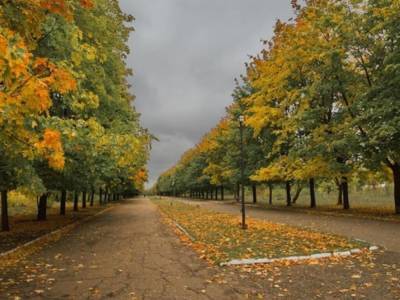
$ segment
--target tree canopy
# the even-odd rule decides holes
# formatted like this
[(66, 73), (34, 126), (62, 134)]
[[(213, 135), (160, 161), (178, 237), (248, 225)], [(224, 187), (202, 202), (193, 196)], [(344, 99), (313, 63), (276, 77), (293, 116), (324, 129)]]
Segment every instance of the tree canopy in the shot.
[(146, 165), (149, 153), (151, 138), (147, 130), (141, 127), (139, 117), (133, 105), (134, 97), (131, 93), (127, 79), (132, 73), (125, 63), (129, 50), (127, 44), (130, 33), (133, 29), (130, 24), (134, 18), (122, 12), (117, 0), (14, 0), (0, 2), (0, 188), (4, 191), (35, 183), (34, 189), (41, 195), (60, 190), (81, 191), (101, 189), (117, 193), (142, 189), (147, 177)]
[(181, 187), (215, 185), (240, 183), (238, 116), (245, 115), (245, 185), (252, 182), (271, 183), (285, 183), (288, 193), (288, 205), (290, 205), (290, 186), (297, 183), (309, 182), (313, 189), (316, 180), (336, 182), (344, 198), (344, 208), (349, 208), (348, 183), (363, 172), (386, 174), (386, 170), (391, 170), (395, 189), (394, 193), (396, 212), (400, 214), (400, 160), (399, 143), (400, 125), (399, 118), (400, 104), (399, 97), (400, 35), (398, 17), (400, 10), (400, 2), (383, 0), (321, 1), (310, 0), (302, 2), (292, 1), (295, 17), (287, 22), (277, 21), (273, 37), (264, 43), (264, 49), (246, 64), (246, 73), (232, 95), (234, 100), (222, 121), (209, 133), (170, 170), (161, 176), (156, 186), (160, 192), (171, 191), (171, 178), (179, 182)]

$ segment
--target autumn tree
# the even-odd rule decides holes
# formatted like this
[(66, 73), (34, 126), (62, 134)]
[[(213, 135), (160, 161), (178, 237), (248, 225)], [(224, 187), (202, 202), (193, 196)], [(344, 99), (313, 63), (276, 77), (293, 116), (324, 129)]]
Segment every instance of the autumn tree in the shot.
[(140, 126), (139, 117), (133, 106), (133, 98), (126, 77), (132, 74), (125, 61), (129, 50), (127, 42), (132, 29), (129, 24), (134, 18), (121, 12), (118, 1), (100, 0), (93, 2), (89, 0), (54, 1), (42, 0), (16, 1), (3, 1), (0, 5), (0, 84), (0, 129), (1, 177), (3, 229), (7, 229), (7, 190), (30, 183), (23, 174), (30, 174), (41, 187), (38, 215), (39, 221), (46, 218), (47, 197), (51, 192), (62, 191), (60, 213), (65, 214), (66, 191), (90, 192), (90, 203), (93, 203), (95, 189), (105, 189), (109, 193), (121, 193), (125, 190), (142, 189), (147, 176), (146, 167), (151, 139), (150, 134)]
[[(272, 39), (265, 42), (263, 51), (249, 60), (242, 85), (237, 87), (234, 92), (233, 102), (223, 120), (202, 139), (189, 161), (180, 162), (168, 174), (171, 178), (177, 174), (184, 174), (187, 168), (197, 166), (196, 170), (186, 182), (198, 177), (216, 184), (239, 182), (238, 175), (239, 170), (237, 144), (238, 133), (236, 121), (239, 114), (246, 115), (245, 143), (246, 147), (246, 171), (247, 185), (253, 181), (285, 183), (288, 207), (295, 201), (304, 184), (308, 184), (310, 192), (310, 207), (316, 207), (315, 189), (319, 182), (335, 182), (339, 190), (339, 199), (344, 209), (350, 209), (349, 182), (359, 182), (361, 173), (384, 173), (388, 168), (392, 172), (396, 213), (400, 213), (399, 117), (398, 93), (399, 35), (398, 17), (400, 6), (400, 1), (371, 0), (365, 1), (292, 1), (295, 17), (287, 22), (277, 21)], [(192, 164), (193, 160), (199, 162), (205, 157), (206, 166), (202, 173), (208, 177), (201, 177), (198, 169), (202, 164)], [(298, 189), (293, 198), (291, 188), (298, 185)]]

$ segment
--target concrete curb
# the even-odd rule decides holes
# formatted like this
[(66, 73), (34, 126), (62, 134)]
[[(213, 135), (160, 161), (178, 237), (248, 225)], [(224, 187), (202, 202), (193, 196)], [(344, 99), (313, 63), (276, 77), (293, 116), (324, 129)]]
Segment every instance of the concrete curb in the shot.
[(195, 241), (195, 238), (193, 237), (188, 233), (186, 229), (185, 229), (180, 225), (176, 222), (174, 220), (174, 225), (183, 233), (193, 242)]
[(266, 258), (256, 259), (236, 259), (226, 262), (220, 264), (220, 266), (229, 266), (246, 265), (267, 264), (275, 262), (293, 261), (297, 261), (328, 258), (329, 257), (346, 257), (351, 256), (355, 254), (360, 253), (364, 250), (375, 251), (379, 249), (377, 246), (370, 246), (372, 247), (359, 249), (359, 248), (339, 252), (319, 253), (314, 254), (305, 256), (293, 256), (278, 258), (270, 259)]
[[(347, 257), (356, 254), (360, 253), (364, 250), (371, 251), (375, 251), (379, 249), (377, 245), (364, 248), (356, 248), (344, 251), (337, 251), (322, 253), (316, 253), (311, 255), (301, 256), (293, 256), (277, 258), (269, 259), (270, 258), (250, 259), (234, 259), (227, 262), (220, 263), (220, 266), (229, 266), (246, 265), (267, 264), (275, 262), (294, 261), (311, 260), (327, 258), (332, 257)], [(190, 235), (187, 230), (174, 220), (170, 218), (173, 224), (185, 235), (193, 242), (196, 242), (195, 238)], [(368, 243), (364, 241), (359, 239), (354, 239), (366, 243)]]
[(79, 225), (88, 221), (100, 215), (101, 215), (115, 207), (116, 206), (112, 206), (107, 208), (106, 208), (99, 212), (93, 215), (87, 217), (81, 220), (76, 221), (70, 224), (63, 227), (41, 236), (24, 244), (12, 249), (2, 253), (0, 253), (0, 258), (3, 259), (15, 254), (20, 251), (22, 251), (26, 249), (47, 241), (51, 240), (51, 238), (55, 237), (60, 234), (66, 233), (70, 231)]

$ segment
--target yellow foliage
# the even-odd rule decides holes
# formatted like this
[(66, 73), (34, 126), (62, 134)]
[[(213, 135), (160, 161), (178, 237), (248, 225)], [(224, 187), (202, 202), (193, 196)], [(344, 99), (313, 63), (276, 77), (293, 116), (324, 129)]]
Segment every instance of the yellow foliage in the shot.
[(83, 52), (85, 53), (86, 57), (89, 61), (92, 61), (96, 59), (97, 53), (96, 49), (88, 44), (83, 44), (82, 47)]
[(39, 151), (49, 162), (49, 166), (53, 168), (58, 170), (63, 169), (65, 163), (64, 154), (61, 141), (61, 136), (59, 132), (51, 129), (46, 129), (43, 138), (40, 142), (36, 143), (36, 147)]
[(148, 178), (148, 173), (146, 169), (140, 169), (133, 177), (133, 181), (135, 185), (136, 188), (140, 190), (143, 190), (144, 183), (147, 182)]
[(83, 92), (83, 93), (77, 96), (73, 97), (73, 101), (72, 106), (75, 110), (80, 111), (82, 111), (86, 109), (94, 109), (98, 108), (100, 101), (99, 102), (99, 97), (95, 94), (91, 92)]
[(25, 122), (27, 118), (32, 119), (32, 130), (37, 126), (35, 118), (43, 114), (51, 107), (52, 103), (50, 96), (50, 91), (57, 91), (61, 93), (66, 93), (76, 89), (76, 82), (70, 72), (64, 68), (61, 68), (50, 62), (45, 58), (40, 58), (32, 59), (32, 55), (21, 37), (13, 31), (2, 28), (0, 30), (0, 81), (2, 85), (0, 93), (0, 124), (7, 124), (3, 131), (4, 137), (14, 142), (13, 151), (16, 151), (16, 147), (15, 142), (17, 142), (23, 156), (29, 158), (33, 158), (34, 152), (31, 150), (35, 148), (40, 151), (35, 152), (42, 156), (49, 161), (50, 166), (56, 169), (62, 169), (64, 165), (64, 157), (59, 133), (48, 129), (44, 132), (43, 140), (39, 141), (40, 137), (37, 133), (27, 128)]

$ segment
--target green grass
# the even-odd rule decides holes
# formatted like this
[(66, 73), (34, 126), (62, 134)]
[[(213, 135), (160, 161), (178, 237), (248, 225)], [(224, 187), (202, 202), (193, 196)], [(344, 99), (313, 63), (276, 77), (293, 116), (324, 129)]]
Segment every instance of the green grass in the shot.
[[(387, 189), (382, 188), (372, 189), (371, 188), (359, 190), (355, 189), (350, 190), (349, 197), (351, 206), (355, 208), (377, 208), (394, 210), (393, 189), (390, 185)], [(336, 190), (329, 192), (318, 190), (316, 192), (317, 205), (322, 206), (337, 206), (337, 200), (338, 194)], [(286, 203), (286, 191), (282, 188), (277, 187), (273, 191), (274, 202), (282, 203)], [(309, 189), (304, 187), (297, 201), (296, 205), (301, 206), (308, 206), (310, 201), (309, 198)], [(259, 196), (260, 202), (268, 203), (268, 189), (261, 189), (259, 192)], [(294, 187), (292, 192), (294, 195), (295, 189)], [(250, 193), (246, 196), (250, 199)]]
[[(296, 203), (294, 204), (292, 209), (297, 210), (306, 209), (311, 212), (320, 213), (326, 212), (338, 214), (355, 215), (381, 219), (396, 220), (400, 220), (400, 216), (394, 214), (393, 186), (389, 185), (385, 188), (370, 188), (358, 189), (352, 188), (349, 193), (350, 203), (351, 209), (344, 211), (341, 205), (337, 205), (337, 191), (332, 187), (330, 192), (320, 189), (316, 189), (317, 209), (311, 210), (308, 209), (310, 204), (308, 187), (303, 189)], [(273, 204), (272, 208), (286, 208), (286, 190), (281, 186), (275, 185), (273, 191)], [(267, 187), (259, 184), (257, 191), (257, 201), (259, 205), (266, 208), (270, 208), (269, 202), (269, 191)], [(252, 194), (250, 189), (246, 189), (246, 203), (252, 203)], [(233, 200), (233, 195), (227, 192), (225, 196), (225, 200)], [(295, 193), (296, 187), (292, 188), (292, 196)]]

